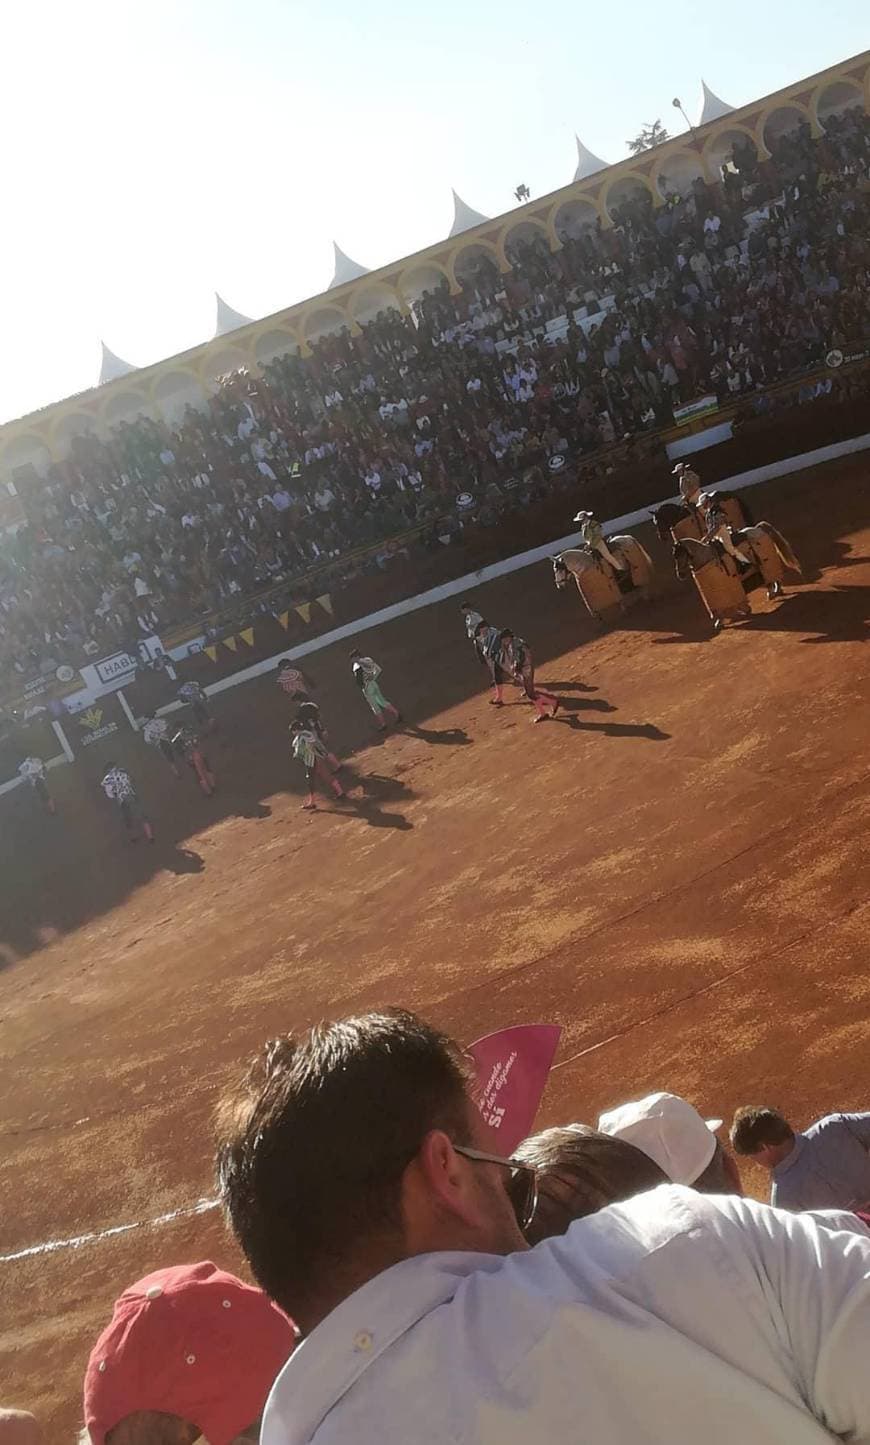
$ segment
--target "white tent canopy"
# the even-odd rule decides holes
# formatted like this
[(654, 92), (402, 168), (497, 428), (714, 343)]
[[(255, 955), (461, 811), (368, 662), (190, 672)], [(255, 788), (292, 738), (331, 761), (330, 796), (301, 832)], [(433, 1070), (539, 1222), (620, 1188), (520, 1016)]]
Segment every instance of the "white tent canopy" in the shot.
[(120, 358), (107, 347), (105, 342), (101, 341), (101, 364), (98, 382), (98, 386), (117, 379), (134, 372), (137, 368)]
[(250, 323), (253, 319), (238, 312), (229, 306), (217, 292), (215, 292), (216, 308), (216, 316), (215, 337), (220, 337)]
[(448, 240), (473, 227), (485, 222), (490, 219), (467, 205), (458, 195), (454, 189), (452, 192), (454, 204), (454, 220), (448, 235)]
[(334, 273), (327, 289), (331, 289), (371, 273), (370, 269), (353, 260), (333, 241), (334, 255)]
[(590, 151), (582, 142), (579, 137), (575, 135), (578, 157), (578, 164), (573, 178), (575, 182), (585, 179), (603, 169), (609, 164)]
[(722, 100), (711, 91), (702, 78), (702, 86), (703, 106), (699, 122), (700, 126), (721, 118), (733, 112), (734, 108)]

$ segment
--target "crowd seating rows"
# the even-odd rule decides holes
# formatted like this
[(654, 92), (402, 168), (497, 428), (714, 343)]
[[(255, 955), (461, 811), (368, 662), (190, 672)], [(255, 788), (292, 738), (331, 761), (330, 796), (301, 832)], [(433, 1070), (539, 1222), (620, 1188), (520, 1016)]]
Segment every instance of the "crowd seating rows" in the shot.
[(771, 159), (760, 161), (750, 143), (736, 150), (715, 187), (697, 180), (690, 194), (654, 210), (648, 196), (622, 206), (614, 226), (565, 236), (563, 249), (553, 254), (543, 237), (515, 244), (507, 276), (481, 254), (456, 297), (445, 288), (422, 296), (410, 315), (382, 312), (354, 337), (345, 330), (314, 342), (311, 357), (279, 357), (256, 379), (242, 372), (227, 378), (201, 411), (189, 407), (176, 427), (147, 418), (119, 424), (106, 439), (84, 436), (23, 498), (29, 521), (0, 551), (0, 686), (125, 647), (174, 626), (417, 527), (426, 546), (488, 507), (492, 517), (529, 501), (615, 439), (655, 432), (673, 421), (673, 408), (712, 391), (723, 401), (752, 395), (870, 334), (870, 188), (870, 118), (859, 107), (829, 120), (825, 136), (813, 140), (807, 125), (779, 139)]

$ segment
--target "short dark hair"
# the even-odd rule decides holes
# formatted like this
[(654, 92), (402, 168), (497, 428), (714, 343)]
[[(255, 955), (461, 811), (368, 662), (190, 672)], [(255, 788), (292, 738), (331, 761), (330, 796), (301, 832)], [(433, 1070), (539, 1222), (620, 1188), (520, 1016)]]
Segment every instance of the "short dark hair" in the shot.
[(470, 1143), (471, 1109), (468, 1062), (453, 1041), (409, 1012), (393, 1010), (321, 1024), (297, 1037), (286, 1036), (267, 1043), (251, 1063), (239, 1086), (228, 1094), (219, 1108), (217, 1130), (217, 1175), (224, 1208), (258, 1283), (288, 1313), (316, 1295), (365, 1241), (401, 1233), (401, 1177), (431, 1129), (442, 1129), (458, 1143)]
[(538, 1173), (538, 1203), (526, 1236), (531, 1245), (551, 1236), (563, 1234), (574, 1220), (594, 1213), (610, 1204), (620, 1202), (669, 1181), (668, 1176), (648, 1155), (624, 1139), (604, 1134), (584, 1125), (548, 1129), (524, 1141), (513, 1153), (516, 1159), (534, 1167)]
[(789, 1142), (794, 1136), (794, 1131), (786, 1119), (778, 1110), (765, 1106), (746, 1106), (736, 1110), (729, 1132), (731, 1145), (738, 1155), (748, 1156), (756, 1153), (764, 1146)]

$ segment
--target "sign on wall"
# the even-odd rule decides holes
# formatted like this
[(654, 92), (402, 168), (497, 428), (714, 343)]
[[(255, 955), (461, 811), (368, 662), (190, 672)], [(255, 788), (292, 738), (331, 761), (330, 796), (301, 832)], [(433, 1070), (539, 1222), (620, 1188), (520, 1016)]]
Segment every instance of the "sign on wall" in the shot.
[(126, 652), (120, 652), (99, 661), (94, 665), (100, 682), (107, 684), (116, 681), (133, 673), (138, 665), (137, 660)]
[(93, 704), (84, 711), (75, 715), (73, 719), (76, 727), (78, 746), (87, 747), (118, 732), (118, 721), (102, 700)]

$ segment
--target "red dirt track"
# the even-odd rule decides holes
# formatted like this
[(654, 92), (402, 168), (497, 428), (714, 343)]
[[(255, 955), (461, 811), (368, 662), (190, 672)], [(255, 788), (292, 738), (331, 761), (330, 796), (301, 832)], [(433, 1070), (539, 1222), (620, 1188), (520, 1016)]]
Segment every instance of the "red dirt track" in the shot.
[[(481, 612), (522, 632), (565, 707), (559, 719), (536, 728), (514, 690), (501, 712), (490, 706), (454, 601), (406, 617), (360, 639), (384, 664), (383, 686), (412, 725), (379, 745), (349, 675), (345, 644), (310, 658), (336, 749), (349, 758), (356, 805), (305, 816), (284, 735), (288, 706), (270, 676), (216, 698), (218, 797), (206, 801), (131, 737), (124, 744), (159, 834), (155, 847), (125, 845), (94, 786), (100, 758), (51, 774), (61, 810), (55, 820), (36, 815), (22, 788), (0, 801), (1, 1253), (160, 1214), (210, 1193), (210, 1119), (219, 1090), (264, 1037), (337, 1013), (396, 1002), (418, 1010), (466, 1041), (509, 1022), (557, 1021), (565, 1030), (541, 1118), (593, 1120), (602, 1108), (656, 1088), (671, 1088), (726, 1119), (737, 1104), (762, 1099), (783, 1105), (800, 1123), (834, 1108), (866, 1107), (870, 981), (867, 968), (870, 531), (869, 463), (861, 457), (753, 490), (749, 505), (784, 531), (805, 563), (805, 582), (779, 605), (753, 593), (755, 618), (712, 639), (694, 589), (668, 580), (664, 550), (654, 546), (663, 595), (602, 634), (586, 618), (575, 590), (557, 595), (545, 564), (473, 592)], [(0, 1265), (2, 1401), (37, 1410), (53, 1439), (77, 1427), (80, 1379), (88, 1351), (119, 1290), (143, 1272), (178, 1260), (209, 1257), (242, 1268), (215, 1214)]]

